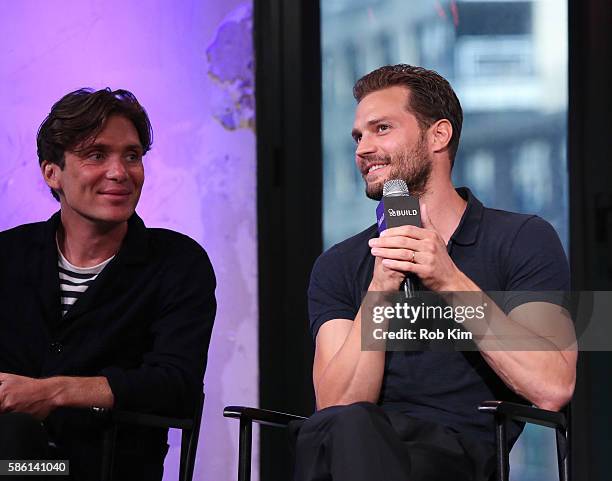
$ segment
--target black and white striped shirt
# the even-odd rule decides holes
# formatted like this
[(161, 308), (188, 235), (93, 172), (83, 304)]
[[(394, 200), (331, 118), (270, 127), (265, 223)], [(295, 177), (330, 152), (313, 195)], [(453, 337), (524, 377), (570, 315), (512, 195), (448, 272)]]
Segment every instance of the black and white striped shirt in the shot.
[(64, 256), (58, 247), (58, 263), (62, 316), (66, 314), (68, 310), (79, 298), (95, 280), (104, 267), (112, 260), (113, 256), (99, 264), (91, 267), (78, 267), (71, 264)]

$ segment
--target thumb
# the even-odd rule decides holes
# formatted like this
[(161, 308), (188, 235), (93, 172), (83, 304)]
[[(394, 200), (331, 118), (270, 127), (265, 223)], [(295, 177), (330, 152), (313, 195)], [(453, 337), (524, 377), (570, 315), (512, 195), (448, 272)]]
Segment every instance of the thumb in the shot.
[(435, 226), (431, 220), (429, 216), (429, 215), (426, 203), (421, 206), (421, 221), (422, 225), (425, 229), (432, 230), (436, 232), (437, 232), (437, 230)]

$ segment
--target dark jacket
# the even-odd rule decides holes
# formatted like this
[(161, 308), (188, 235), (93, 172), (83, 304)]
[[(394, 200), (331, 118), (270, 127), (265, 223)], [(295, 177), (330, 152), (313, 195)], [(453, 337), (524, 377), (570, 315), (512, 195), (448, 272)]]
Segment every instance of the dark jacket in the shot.
[[(190, 415), (201, 391), (211, 333), (216, 310), (214, 273), (206, 252), (189, 237), (164, 229), (148, 229), (135, 213), (129, 221), (128, 232), (120, 250), (82, 297), (61, 318), (59, 283), (55, 235), (60, 218), (57, 213), (46, 222), (25, 225), (0, 233), (0, 371), (40, 378), (59, 375), (80, 376), (106, 376), (114, 395), (115, 408), (180, 416)], [(88, 438), (87, 424), (60, 410), (49, 417), (47, 424), (51, 435), (67, 446), (72, 445), (74, 436)], [(126, 450), (141, 451), (151, 444), (165, 454), (165, 437), (135, 430), (124, 435)]]

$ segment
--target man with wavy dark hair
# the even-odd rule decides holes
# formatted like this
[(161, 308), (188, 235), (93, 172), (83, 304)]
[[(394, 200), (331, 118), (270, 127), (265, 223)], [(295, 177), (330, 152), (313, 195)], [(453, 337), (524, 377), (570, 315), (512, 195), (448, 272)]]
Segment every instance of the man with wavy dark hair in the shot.
[[(41, 173), (61, 207), (48, 221), (20, 226), (0, 234), (0, 300), (3, 307), (0, 317), (0, 459), (69, 459), (73, 479), (96, 479), (100, 473), (101, 433), (86, 411), (93, 406), (183, 416), (190, 415), (199, 400), (216, 305), (214, 273), (206, 252), (192, 239), (170, 230), (147, 228), (135, 212), (144, 181), (143, 155), (151, 148), (152, 131), (148, 116), (133, 94), (125, 90), (79, 90), (69, 93), (56, 103), (38, 131), (37, 145)], [(120, 430), (113, 479), (161, 480), (167, 430), (132, 428)]]
[[(94, 92), (88, 89), (80, 89), (65, 96), (54, 105), (49, 115), (40, 126), (37, 137), (37, 147), (39, 164), (57, 164), (61, 170), (65, 167), (65, 151), (76, 153), (87, 147), (87, 142), (92, 142), (104, 127), (107, 119), (111, 116), (120, 116), (130, 121), (139, 140), (143, 156), (150, 150), (153, 139), (152, 128), (147, 113), (131, 92), (124, 90), (113, 91), (106, 89)], [(59, 195), (52, 188), (52, 193), (56, 200), (61, 201)]]
[[(369, 73), (355, 83), (356, 112), (352, 130), (356, 165), (364, 179), (367, 197), (381, 200), (384, 182), (391, 179), (405, 180), (411, 194), (420, 199), (422, 227), (408, 226), (389, 228), (379, 235), (376, 224), (324, 252), (313, 266), (308, 295), (311, 332), (316, 343), (313, 376), (318, 411), (300, 426), (297, 438), (296, 480), (371, 481), (489, 481), (494, 464), (493, 418), (476, 410), (481, 401), (496, 399), (532, 403), (544, 409), (559, 410), (570, 400), (575, 385), (576, 357), (571, 321), (551, 291), (569, 291), (569, 269), (560, 241), (552, 226), (539, 217), (485, 208), (467, 188), (454, 188), (450, 174), (458, 147), (463, 117), (460, 103), (448, 82), (434, 71), (408, 65), (389, 65)], [(498, 307), (490, 298), (487, 321), (503, 326), (515, 339), (530, 339), (529, 349), (505, 342), (505, 338), (476, 338), (477, 351), (463, 352), (362, 350), (363, 293), (398, 292), (407, 275), (416, 276), (425, 290), (487, 299), (486, 291), (502, 291), (509, 296)], [(523, 425), (510, 422), (507, 427), (510, 444), (514, 443)], [(474, 329), (474, 323), (465, 322), (466, 329)]]

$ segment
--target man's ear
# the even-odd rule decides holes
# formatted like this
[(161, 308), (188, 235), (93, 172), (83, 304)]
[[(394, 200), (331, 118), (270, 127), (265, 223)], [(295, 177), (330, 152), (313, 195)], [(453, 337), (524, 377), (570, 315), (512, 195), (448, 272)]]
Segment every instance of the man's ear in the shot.
[(41, 164), (40, 168), (44, 179), (47, 185), (52, 189), (56, 191), (61, 189), (60, 177), (59, 172), (61, 170), (59, 165), (48, 161), (44, 160)]
[(434, 152), (437, 153), (447, 149), (452, 138), (453, 132), (453, 128), (450, 122), (446, 119), (440, 119), (433, 124), (430, 128), (432, 145)]

